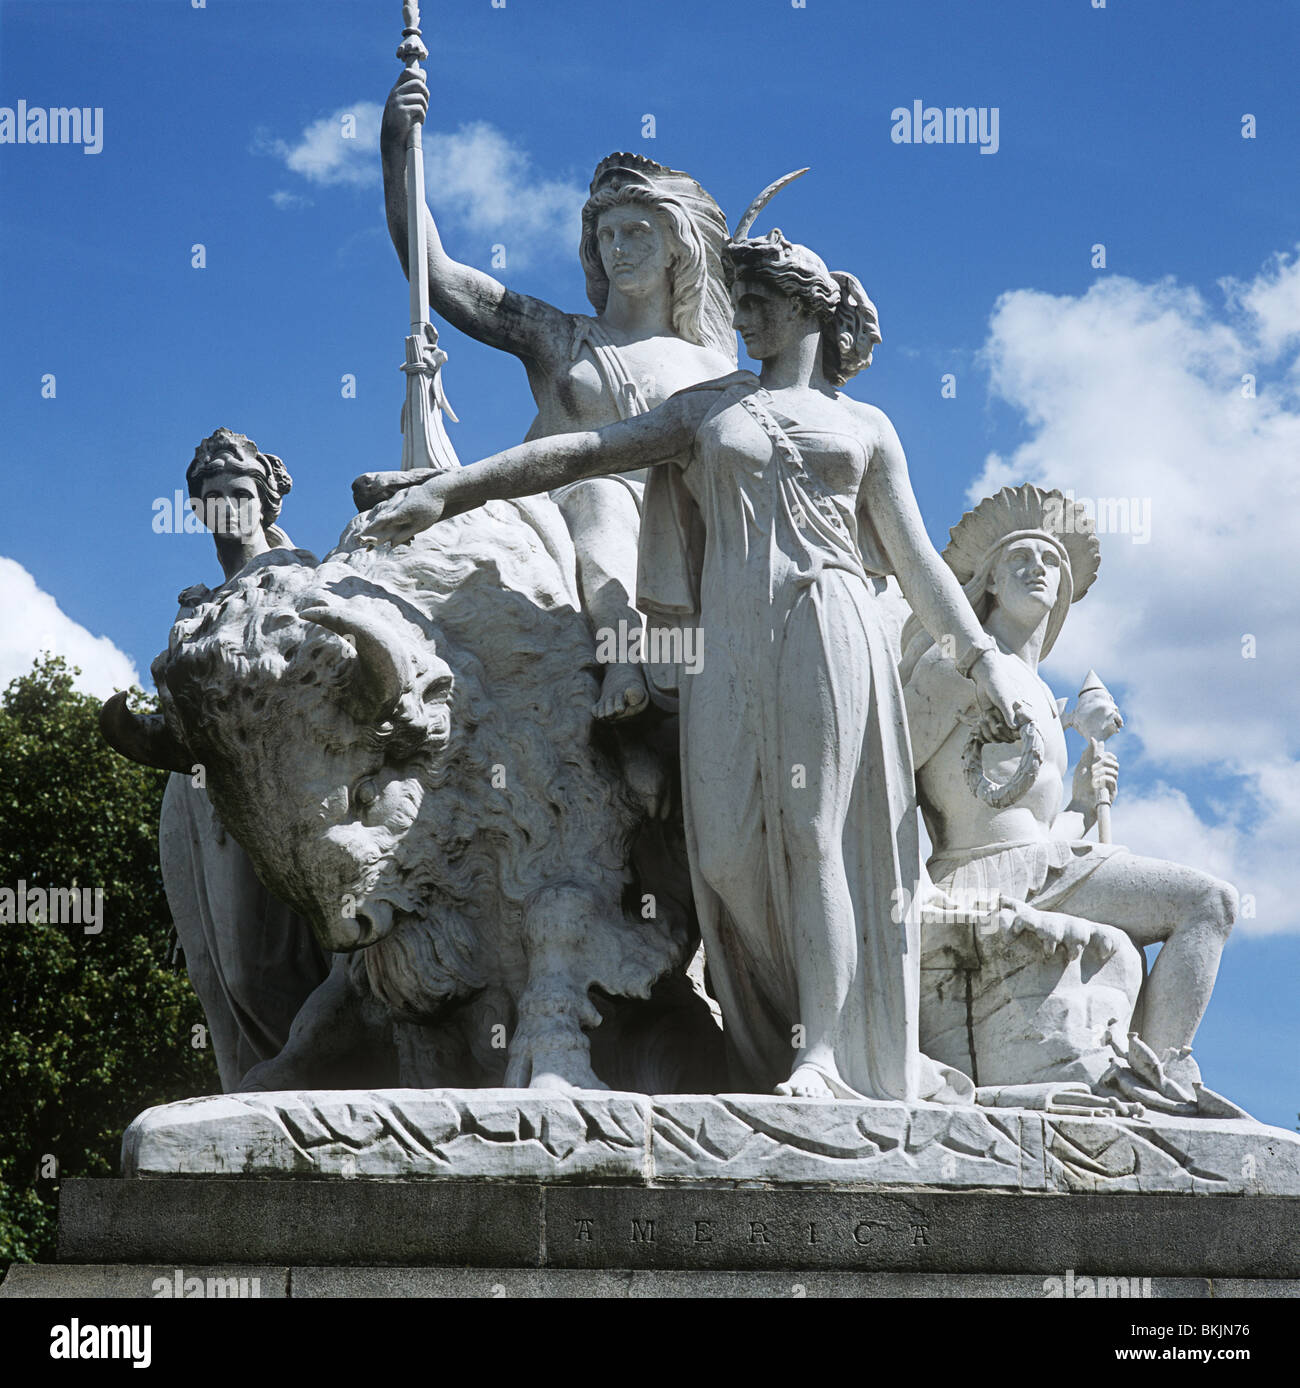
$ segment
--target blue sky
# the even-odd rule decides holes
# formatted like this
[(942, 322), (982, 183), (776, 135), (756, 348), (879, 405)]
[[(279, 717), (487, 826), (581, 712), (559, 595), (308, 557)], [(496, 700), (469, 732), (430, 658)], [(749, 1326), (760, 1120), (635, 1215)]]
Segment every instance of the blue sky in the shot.
[[(772, 177), (803, 164), (813, 168), (764, 218), (861, 278), (879, 306), (884, 342), (851, 391), (890, 414), (910, 455), (915, 491), (936, 544), (971, 501), (1006, 482), (1030, 480), (1149, 506), (1150, 535), (1106, 534), (1099, 584), (1073, 614), (1046, 674), (1064, 695), (1095, 665), (1126, 709), (1115, 836), (1136, 849), (1206, 865), (1252, 898), (1255, 915), (1238, 926), (1197, 1048), (1208, 1080), (1271, 1121), (1292, 1127), (1300, 1104), (1300, 915), (1289, 887), (1300, 808), (1294, 709), (1297, 465), (1300, 460), (1300, 109), (1294, 82), (1300, 8), (1289, 2), (1085, 0), (912, 0), (907, 6), (831, 0), (659, 0), (648, 6), (576, 0), (444, 0), (423, 7), (430, 48), (429, 195), (452, 253), (481, 266), (504, 244), (507, 283), (574, 311), (586, 308), (573, 217), (595, 163), (613, 149), (638, 150), (697, 176), (733, 218)], [(104, 148), (0, 144), (0, 392), (6, 508), (0, 521), (0, 677), (7, 678), (45, 644), (76, 657), (99, 693), (138, 673), (164, 644), (179, 589), (219, 573), (208, 536), (154, 534), (154, 499), (172, 495), (199, 440), (224, 423), (283, 457), (296, 482), (282, 520), (297, 544), (325, 553), (350, 515), (349, 480), (360, 471), (398, 466), (406, 289), (383, 222), (374, 119), (398, 71), (399, 1), (190, 0), (0, 1), (0, 105), (102, 107)], [(446, 329), (455, 445), (467, 461), (519, 440), (533, 414), (521, 368)], [(998, 108), (1000, 148), (892, 143), (890, 112), (914, 103)], [(357, 139), (338, 138), (345, 113), (356, 115)]]

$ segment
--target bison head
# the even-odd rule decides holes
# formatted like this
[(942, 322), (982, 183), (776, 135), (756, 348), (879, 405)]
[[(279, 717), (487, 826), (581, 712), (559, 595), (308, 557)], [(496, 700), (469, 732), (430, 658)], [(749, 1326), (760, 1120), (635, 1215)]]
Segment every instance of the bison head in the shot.
[(149, 724), (120, 710), (113, 740), (120, 750), (177, 770), (202, 766), (211, 800), (270, 890), (309, 919), (323, 948), (341, 952), (386, 942), (365, 957), (374, 990), (409, 1013), (493, 981), (514, 988), (522, 960), (517, 940), (521, 917), (541, 885), (572, 881), (603, 902), (638, 977), (654, 978), (681, 946), (665, 922), (622, 926), (630, 851), (641, 818), (619, 775), (593, 741), (590, 712), (597, 686), (593, 639), (576, 601), (564, 555), (544, 528), (524, 523), (519, 508), (495, 504), (433, 528), (408, 546), (370, 551), (356, 543), (356, 522), (318, 567), (285, 549), (265, 554), (174, 625), (168, 649), (152, 666), (163, 715)]
[(421, 616), (350, 572), (311, 567), (298, 555), (278, 549), (263, 557), (174, 626), (168, 650), (153, 663), (164, 715), (146, 719), (130, 713), (120, 697), (105, 707), (103, 723), (113, 745), (135, 758), (201, 777), (223, 821), (250, 853), (266, 886), (309, 917), (321, 946), (332, 951), (354, 950), (389, 934), (400, 911), (414, 909), (392, 869), (399, 843), (417, 817), (451, 739), (455, 679)]

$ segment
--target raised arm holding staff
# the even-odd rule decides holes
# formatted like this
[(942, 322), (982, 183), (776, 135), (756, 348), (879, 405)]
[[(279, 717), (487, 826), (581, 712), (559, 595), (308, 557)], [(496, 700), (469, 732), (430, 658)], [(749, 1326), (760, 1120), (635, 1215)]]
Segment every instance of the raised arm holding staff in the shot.
[[(413, 302), (425, 277), (428, 300), (443, 318), (468, 335), (521, 359), (538, 411), (527, 437), (537, 438), (610, 424), (658, 406), (676, 390), (733, 369), (736, 349), (719, 259), (727, 225), (716, 203), (694, 179), (637, 154), (612, 154), (597, 167), (583, 212), (580, 254), (595, 315), (571, 314), (508, 288), (487, 273), (453, 259), (444, 248), (435, 220), (405, 173), (407, 140), (425, 118), (430, 96), (422, 73), (413, 68), (399, 79), (386, 104), (381, 134), (388, 225), (396, 248), (411, 278)], [(637, 548), (643, 481), (638, 476), (595, 476), (574, 481), (554, 494), (575, 544), (580, 594), (593, 631), (641, 630), (642, 617), (635, 604)], [(647, 687), (637, 664), (607, 665), (594, 713), (603, 718), (622, 718), (646, 707)], [(419, 475), (372, 474), (358, 500), (368, 506), (419, 479)], [(416, 248), (415, 226), (422, 229), (423, 256)], [(422, 217), (408, 217), (412, 205), (422, 207)]]
[[(455, 420), (444, 392), (440, 372), (448, 357), (438, 346), (438, 333), (429, 320), (424, 225), (418, 218), (410, 223), (407, 264), (417, 267), (410, 279), (410, 333), (406, 339), (406, 358), (402, 368), (407, 377), (407, 396), (402, 415), (403, 448), (402, 467), (404, 471), (444, 470), (460, 465), (442, 422), (443, 413)], [(407, 76), (423, 82), (419, 61), (429, 55), (421, 37), (419, 7), (415, 0), (408, 0), (404, 7), (404, 37), (396, 55), (407, 63)], [(420, 206), (424, 200), (422, 118), (412, 121), (405, 139), (405, 181), (409, 199)]]

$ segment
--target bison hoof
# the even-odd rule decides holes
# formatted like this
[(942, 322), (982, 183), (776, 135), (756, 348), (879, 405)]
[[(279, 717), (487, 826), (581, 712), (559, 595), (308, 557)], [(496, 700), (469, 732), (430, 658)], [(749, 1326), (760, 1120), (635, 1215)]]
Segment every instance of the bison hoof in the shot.
[(277, 1067), (275, 1059), (261, 1062), (250, 1069), (241, 1080), (237, 1092), (245, 1093), (258, 1092), (274, 1092), (294, 1087), (291, 1081), (287, 1081), (282, 1069)]
[(573, 1045), (557, 1045), (554, 1041), (530, 1044), (527, 1038), (517, 1032), (511, 1047), (504, 1085), (509, 1088), (529, 1088), (562, 1092), (585, 1090), (608, 1090), (608, 1086), (597, 1077), (590, 1064), (589, 1048), (584, 1036), (581, 1043)]
[(561, 1092), (571, 1092), (585, 1090), (608, 1090), (609, 1086), (602, 1082), (588, 1066), (572, 1068), (563, 1075), (554, 1071), (535, 1072), (528, 1087), (534, 1089)]

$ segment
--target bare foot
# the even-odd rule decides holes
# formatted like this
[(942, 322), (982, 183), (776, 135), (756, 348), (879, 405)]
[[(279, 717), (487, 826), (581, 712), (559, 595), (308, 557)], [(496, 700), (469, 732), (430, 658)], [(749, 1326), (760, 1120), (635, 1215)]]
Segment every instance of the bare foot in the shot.
[(609, 721), (615, 721), (640, 712), (647, 705), (648, 695), (645, 679), (639, 667), (632, 664), (611, 664), (606, 666), (600, 695), (593, 708), (593, 718)]
[(778, 1085), (775, 1092), (779, 1095), (790, 1097), (832, 1099), (836, 1097), (835, 1091), (821, 1070), (816, 1066), (806, 1063), (797, 1066), (787, 1081)]

